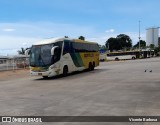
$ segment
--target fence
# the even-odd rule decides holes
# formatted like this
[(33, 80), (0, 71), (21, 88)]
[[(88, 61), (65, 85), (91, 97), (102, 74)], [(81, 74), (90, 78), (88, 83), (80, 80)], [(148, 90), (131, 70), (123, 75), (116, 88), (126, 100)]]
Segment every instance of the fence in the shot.
[(9, 58), (7, 59), (1, 59), (0, 62), (0, 71), (12, 70), (25, 69), (29, 67), (29, 63), (28, 58)]

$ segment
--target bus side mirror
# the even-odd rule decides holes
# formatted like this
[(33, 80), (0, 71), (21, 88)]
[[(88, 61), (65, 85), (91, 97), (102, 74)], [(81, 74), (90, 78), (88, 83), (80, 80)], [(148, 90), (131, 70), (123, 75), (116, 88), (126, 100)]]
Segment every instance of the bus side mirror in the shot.
[(25, 52), (25, 56), (28, 57), (30, 54), (30, 49), (27, 49)]
[(54, 46), (53, 48), (52, 46), (51, 53), (52, 57), (54, 54), (55, 49), (59, 47), (58, 46)]

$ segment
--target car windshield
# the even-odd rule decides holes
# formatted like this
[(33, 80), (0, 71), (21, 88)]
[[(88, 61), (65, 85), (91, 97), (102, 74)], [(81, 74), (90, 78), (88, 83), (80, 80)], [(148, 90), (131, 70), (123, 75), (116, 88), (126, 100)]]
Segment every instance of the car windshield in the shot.
[[(42, 67), (49, 66), (54, 63), (56, 62), (54, 61), (53, 63), (53, 56), (51, 54), (51, 50), (53, 46), (58, 46), (60, 49), (62, 46), (62, 42), (57, 42), (59, 43), (52, 44), (40, 45), (36, 45), (32, 46), (30, 56), (30, 66), (37, 67)], [(61, 53), (60, 50), (59, 53)]]

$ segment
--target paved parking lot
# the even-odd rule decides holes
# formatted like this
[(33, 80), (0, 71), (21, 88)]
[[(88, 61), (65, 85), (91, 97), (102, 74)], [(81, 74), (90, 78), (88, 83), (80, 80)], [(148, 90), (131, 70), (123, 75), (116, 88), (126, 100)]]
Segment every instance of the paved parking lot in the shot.
[[(40, 116), (79, 116), (121, 116), (152, 115), (160, 115), (160, 58), (151, 58), (149, 59), (136, 60), (113, 62), (102, 62), (94, 71), (88, 72), (75, 73), (70, 75), (66, 77), (62, 77), (46, 79), (42, 79), (41, 77), (32, 77), (25, 72), (26, 76), (21, 77), (15, 76), (18, 78), (10, 79), (4, 79), (4, 75), (0, 75), (0, 115), (16, 115), (31, 116), (35, 115)], [(55, 123), (58, 124), (65, 124), (69, 125), (72, 123)], [(90, 124), (88, 123), (80, 123), (83, 124)], [(79, 122), (74, 124), (80, 124)]]

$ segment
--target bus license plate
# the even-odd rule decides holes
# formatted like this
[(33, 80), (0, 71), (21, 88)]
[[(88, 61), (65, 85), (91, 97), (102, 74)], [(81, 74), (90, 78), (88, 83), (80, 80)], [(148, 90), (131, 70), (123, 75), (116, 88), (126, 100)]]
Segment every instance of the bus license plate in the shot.
[(42, 73), (38, 73), (38, 75), (42, 75)]

